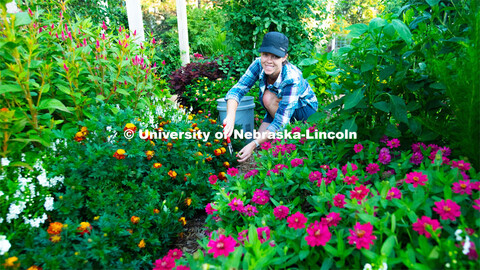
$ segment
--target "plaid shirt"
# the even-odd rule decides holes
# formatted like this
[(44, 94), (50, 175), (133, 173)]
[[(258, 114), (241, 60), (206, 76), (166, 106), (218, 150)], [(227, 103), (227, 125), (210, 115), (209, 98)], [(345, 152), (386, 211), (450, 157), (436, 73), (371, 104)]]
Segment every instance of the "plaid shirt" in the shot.
[(253, 62), (245, 73), (226, 95), (225, 100), (234, 99), (239, 103), (243, 97), (253, 86), (258, 79), (259, 83), (259, 93), (261, 105), (265, 108), (263, 101), (263, 95), (266, 89), (276, 94), (281, 100), (273, 121), (267, 128), (269, 131), (274, 132), (284, 128), (289, 122), (295, 110), (303, 107), (309, 105), (316, 110), (318, 109), (318, 101), (313, 91), (308, 83), (302, 76), (302, 72), (296, 67), (289, 63), (283, 66), (282, 71), (273, 85), (267, 85), (267, 77), (261, 65), (260, 57)]

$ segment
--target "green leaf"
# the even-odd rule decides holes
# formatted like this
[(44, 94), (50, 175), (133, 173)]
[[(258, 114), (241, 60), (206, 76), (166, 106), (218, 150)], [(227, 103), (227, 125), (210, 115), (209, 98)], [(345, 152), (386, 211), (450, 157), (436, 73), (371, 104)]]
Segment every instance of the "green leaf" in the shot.
[(336, 257), (338, 256), (337, 250), (328, 244), (326, 244), (324, 248), (325, 248), (325, 250), (333, 256)]
[(15, 27), (21, 26), (23, 25), (27, 25), (31, 23), (31, 20), (29, 15), (28, 12), (20, 12), (15, 14)]
[(421, 135), (422, 131), (422, 127), (420, 123), (415, 119), (410, 117), (408, 125), (410, 130), (411, 130), (414, 135), (419, 136)]
[(391, 101), (393, 106), (392, 107), (392, 111), (395, 118), (395, 119), (408, 125), (408, 121), (407, 114), (406, 106), (404, 101), (401, 97), (390, 95)]
[(364, 24), (353, 24), (345, 29), (351, 31), (348, 33), (346, 38), (356, 38), (360, 36), (365, 33), (368, 29), (368, 26)]
[(317, 59), (309, 58), (305, 58), (307, 59), (302, 59), (298, 65), (301, 66), (310, 66), (315, 64), (319, 62), (318, 61)]
[(355, 118), (353, 118), (346, 120), (342, 125), (341, 129), (340, 129), (341, 131), (348, 130), (348, 132), (357, 132), (358, 128), (357, 124), (355, 122)]
[(388, 258), (393, 250), (394, 245), (395, 247), (395, 237), (396, 236), (392, 235), (388, 237), (383, 244), (381, 250), (381, 254), (387, 256)]
[(396, 31), (400, 36), (406, 43), (411, 44), (412, 42), (412, 35), (409, 29), (402, 21), (397, 19), (393, 19), (391, 23)]
[(426, 1), (430, 6), (434, 6), (438, 4), (440, 0), (426, 0)]
[(316, 112), (310, 116), (307, 120), (308, 123), (318, 123), (322, 120), (325, 119), (326, 115), (325, 113), (321, 112)]
[(377, 222), (378, 224), (379, 219), (371, 215), (362, 213), (363, 214), (358, 214), (359, 218), (366, 222), (370, 222), (373, 226), (376, 226)]
[(310, 251), (308, 250), (302, 250), (298, 253), (300, 254), (298, 255), (300, 260), (302, 261), (309, 255)]
[(385, 19), (376, 17), (378, 18), (376, 18), (372, 19), (369, 24), (369, 31), (371, 31), (378, 28), (385, 27), (383, 26), (387, 25), (387, 21)]
[(19, 92), (23, 91), (23, 90), (20, 85), (16, 84), (11, 84), (13, 85), (1, 85), (0, 88), (0, 94), (3, 94), (13, 92)]
[(24, 162), (20, 162), (16, 161), (17, 162), (12, 162), (8, 165), (10, 166), (23, 167), (27, 168), (32, 171), (33, 171), (33, 170), (32, 166)]
[(118, 88), (116, 91), (116, 92), (126, 96), (130, 95), (126, 90)]
[(45, 99), (47, 100), (43, 100), (40, 102), (39, 109), (53, 109), (62, 111), (66, 112), (71, 113), (68, 109), (60, 100), (54, 99)]
[(330, 258), (328, 258), (323, 261), (323, 262), (320, 270), (327, 270), (331, 269), (331, 267), (333, 264), (333, 260)]
[(361, 89), (356, 90), (356, 91), (345, 96), (344, 107), (345, 110), (347, 110), (355, 107), (363, 98), (363, 90)]
[(388, 113), (390, 112), (390, 105), (389, 103), (384, 101), (379, 101), (381, 102), (377, 102), (372, 104), (374, 108), (375, 108)]
[(396, 69), (395, 65), (390, 65), (385, 67), (380, 71), (379, 76), (379, 80), (382, 81), (386, 79), (392, 75), (394, 73)]

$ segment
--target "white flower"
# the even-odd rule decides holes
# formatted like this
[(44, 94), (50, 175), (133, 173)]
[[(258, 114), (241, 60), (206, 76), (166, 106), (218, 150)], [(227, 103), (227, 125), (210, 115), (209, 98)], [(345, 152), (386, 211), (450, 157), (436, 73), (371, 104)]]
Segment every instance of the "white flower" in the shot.
[(363, 270), (372, 270), (372, 268), (371, 264), (367, 263), (366, 265), (365, 263)]
[(29, 224), (31, 227), (35, 227), (36, 228), (40, 227), (40, 224), (43, 224), (48, 217), (44, 212), (43, 215), (40, 217), (35, 218), (33, 219), (29, 219), (25, 217), (23, 217), (25, 224)]
[(45, 200), (44, 206), (46, 211), (50, 211), (54, 210), (53, 203), (54, 205), (54, 198), (49, 196), (50, 197), (46, 197)]
[(46, 172), (43, 170), (41, 174), (38, 177), (37, 175), (37, 180), (38, 180), (40, 185), (46, 187), (50, 187), (50, 183), (47, 178)]
[(4, 166), (8, 166), (10, 163), (10, 161), (6, 158), (1, 158), (1, 165)]
[(469, 253), (471, 245), (470, 239), (468, 235), (467, 235), (465, 239), (464, 246), (463, 244), (463, 249), (462, 253), (466, 255)]
[(464, 239), (459, 235), (463, 232), (462, 231), (461, 229), (457, 229), (454, 234), (455, 234), (456, 240), (457, 241), (461, 241)]
[(388, 265), (384, 262), (383, 262), (381, 267), (379, 267), (379, 270), (387, 270), (388, 269)]
[(10, 242), (7, 239), (6, 241), (6, 236), (2, 235), (0, 235), (0, 256), (2, 256), (7, 252), (8, 252), (11, 246)]

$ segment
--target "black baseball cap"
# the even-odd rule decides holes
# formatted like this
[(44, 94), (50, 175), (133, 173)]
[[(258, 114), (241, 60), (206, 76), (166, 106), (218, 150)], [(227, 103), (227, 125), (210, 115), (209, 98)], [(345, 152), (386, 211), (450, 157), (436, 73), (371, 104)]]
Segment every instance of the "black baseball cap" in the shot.
[(279, 32), (268, 32), (268, 33), (264, 35), (263, 39), (262, 44), (258, 51), (261, 52), (266, 52), (271, 53), (279, 57), (284, 57), (286, 54), (288, 50), (288, 46), (289, 42), (287, 37), (283, 34)]

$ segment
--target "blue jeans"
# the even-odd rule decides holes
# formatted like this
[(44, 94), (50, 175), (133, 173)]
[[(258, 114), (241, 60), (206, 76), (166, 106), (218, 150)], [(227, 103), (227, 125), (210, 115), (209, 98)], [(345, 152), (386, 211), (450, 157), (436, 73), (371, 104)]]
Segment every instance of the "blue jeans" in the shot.
[[(311, 115), (317, 111), (308, 105), (307, 105), (301, 108), (297, 108), (294, 112), (290, 120), (291, 124), (292, 123), (296, 121), (306, 121), (310, 115)], [(272, 123), (274, 119), (268, 112), (267, 113), (263, 121), (263, 122), (268, 123)]]

